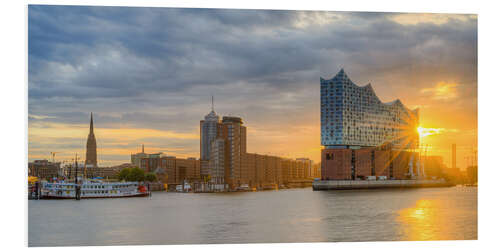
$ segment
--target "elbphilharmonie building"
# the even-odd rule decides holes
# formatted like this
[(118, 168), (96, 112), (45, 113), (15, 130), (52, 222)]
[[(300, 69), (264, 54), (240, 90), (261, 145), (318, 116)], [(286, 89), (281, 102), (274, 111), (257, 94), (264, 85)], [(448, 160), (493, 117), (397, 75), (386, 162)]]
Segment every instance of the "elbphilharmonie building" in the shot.
[(419, 138), (418, 134), (419, 114), (418, 109), (412, 110), (405, 107), (399, 99), (385, 103), (378, 98), (370, 84), (359, 86), (351, 81), (342, 68), (331, 80), (320, 79), (321, 85), (321, 143), (324, 147), (321, 152), (321, 164), (322, 180), (360, 180), (377, 178), (378, 179), (414, 179), (425, 175), (422, 166), (419, 162), (418, 150)]
[(321, 85), (321, 144), (327, 148), (355, 148), (379, 146), (390, 143), (394, 148), (409, 149), (418, 147), (418, 134), (417, 129), (419, 122), (419, 114), (418, 109), (414, 110), (410, 110), (403, 105), (399, 99), (391, 102), (384, 103), (378, 98), (370, 84), (363, 86), (359, 86), (351, 81), (346, 74), (342, 68), (331, 80), (320, 79)]

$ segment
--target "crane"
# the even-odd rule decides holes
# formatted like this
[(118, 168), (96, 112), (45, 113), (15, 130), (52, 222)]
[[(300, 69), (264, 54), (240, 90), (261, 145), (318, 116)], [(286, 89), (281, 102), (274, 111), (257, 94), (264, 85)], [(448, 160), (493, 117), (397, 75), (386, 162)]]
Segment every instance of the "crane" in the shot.
[[(427, 162), (427, 150), (429, 145), (427, 144), (425, 144), (424, 149), (424, 162)], [(425, 178), (425, 166), (426, 165), (422, 164), (422, 174)]]
[(52, 162), (55, 163), (55, 157), (56, 153), (61, 153), (59, 152), (50, 152), (50, 153), (52, 157)]

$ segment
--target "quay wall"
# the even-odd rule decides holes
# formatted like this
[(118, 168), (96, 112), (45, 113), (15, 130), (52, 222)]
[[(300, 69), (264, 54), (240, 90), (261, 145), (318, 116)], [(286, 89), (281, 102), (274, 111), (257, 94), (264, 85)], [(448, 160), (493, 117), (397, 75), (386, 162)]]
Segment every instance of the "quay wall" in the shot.
[(413, 188), (436, 187), (449, 187), (454, 185), (444, 180), (318, 180), (313, 182), (313, 190), (339, 190), (362, 189), (392, 188)]

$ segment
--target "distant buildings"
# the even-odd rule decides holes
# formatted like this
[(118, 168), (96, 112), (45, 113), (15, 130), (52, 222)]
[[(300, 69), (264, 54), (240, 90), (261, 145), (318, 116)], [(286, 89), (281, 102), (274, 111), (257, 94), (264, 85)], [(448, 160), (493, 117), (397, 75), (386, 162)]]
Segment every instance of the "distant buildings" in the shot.
[(125, 163), (120, 165), (109, 167), (88, 167), (83, 164), (79, 164), (77, 169), (74, 164), (68, 164), (62, 168), (63, 176), (69, 179), (74, 179), (75, 175), (80, 176), (78, 177), (93, 178), (100, 177), (106, 179), (117, 179), (119, 173), (122, 169), (134, 167), (131, 163)]
[[(141, 167), (141, 162), (143, 158), (147, 158), (148, 156), (144, 151), (144, 143), (142, 146), (142, 152), (137, 153), (135, 154), (131, 154), (131, 164), (132, 164), (138, 167)], [(142, 168), (144, 168), (143, 166)]]
[(161, 181), (166, 184), (180, 184), (184, 181), (200, 181), (200, 161), (195, 158), (189, 158), (185, 159), (167, 155), (161, 152), (150, 154), (144, 152), (144, 145), (142, 148), (142, 152), (131, 155), (131, 166), (140, 168), (147, 172), (151, 172), (156, 173)]
[(315, 177), (319, 177), (319, 165), (313, 170), (313, 163), (309, 159), (303, 158), (295, 160), (272, 156), (256, 154), (247, 152), (247, 139), (246, 126), (243, 125), (243, 121), (240, 117), (228, 116), (223, 116), (221, 121), (211, 106), (212, 110), (200, 123), (200, 155), (201, 177), (213, 185), (231, 190), (237, 189), (242, 187), (269, 188), (276, 188), (282, 185), (289, 185), (290, 183), (304, 181)]
[(41, 179), (52, 179), (52, 178), (60, 176), (61, 174), (60, 162), (50, 162), (47, 160), (35, 160), (32, 162), (28, 163), (28, 175), (31, 176), (35, 176), (40, 178)]
[(446, 167), (444, 163), (443, 162), (443, 157), (441, 156), (427, 156), (423, 157), (423, 163), (425, 167), (425, 173), (427, 177), (436, 178), (440, 178), (445, 176), (445, 172), (444, 172)]
[(387, 103), (382, 103), (374, 92), (370, 84), (360, 87), (352, 82), (342, 68), (335, 77), (329, 80), (320, 79), (321, 87), (321, 144), (323, 145), (321, 166), (323, 179), (338, 179), (347, 180), (368, 178), (368, 176), (395, 179), (412, 178), (423, 175), (416, 151), (419, 141), (418, 131), (419, 115), (418, 109), (412, 111), (408, 109), (398, 100)]
[(468, 166), (466, 170), (467, 182), (471, 184), (477, 184), (478, 180), (478, 166), (476, 165), (472, 165), (474, 166)]

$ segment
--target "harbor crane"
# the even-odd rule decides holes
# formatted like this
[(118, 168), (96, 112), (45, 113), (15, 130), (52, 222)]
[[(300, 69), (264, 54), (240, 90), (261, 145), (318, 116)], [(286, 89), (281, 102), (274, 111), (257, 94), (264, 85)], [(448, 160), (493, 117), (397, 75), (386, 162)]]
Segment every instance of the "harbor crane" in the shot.
[(59, 152), (50, 152), (50, 153), (52, 157), (52, 162), (55, 163), (55, 157), (56, 153), (61, 153)]

